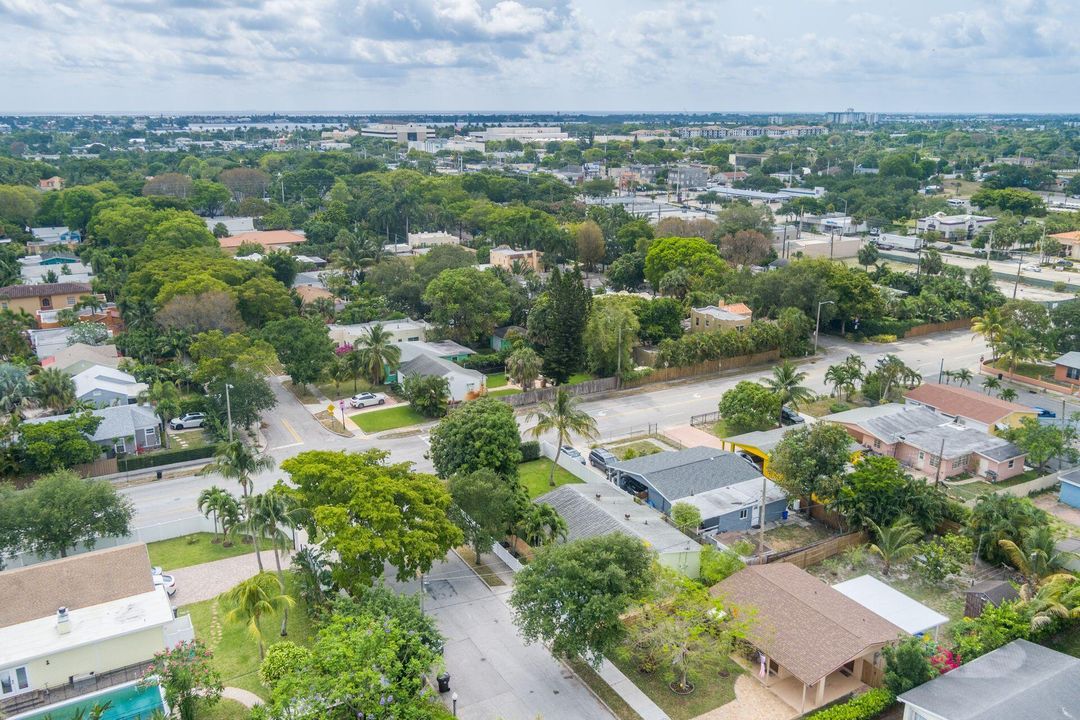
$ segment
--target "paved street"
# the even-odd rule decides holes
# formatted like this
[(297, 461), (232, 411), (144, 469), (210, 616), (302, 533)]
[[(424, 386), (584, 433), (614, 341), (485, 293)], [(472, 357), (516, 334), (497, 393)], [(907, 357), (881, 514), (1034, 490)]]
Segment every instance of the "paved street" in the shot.
[[(983, 259), (947, 253), (942, 253), (942, 259), (949, 264), (969, 270), (977, 266), (989, 264), (993, 272), (1014, 277), (1020, 265), (1021, 285), (1025, 276), (1052, 282), (1060, 281), (1075, 285), (1080, 285), (1080, 274), (1074, 272), (1060, 271), (1050, 268), (1041, 268), (1040, 272), (1032, 272), (1022, 267), (1039, 261), (1038, 255), (1025, 253), (1022, 261), (1012, 260), (1008, 261), (992, 260), (988, 262)], [(917, 262), (917, 253), (897, 248), (883, 252), (887, 255), (894, 255), (910, 258), (912, 262)]]

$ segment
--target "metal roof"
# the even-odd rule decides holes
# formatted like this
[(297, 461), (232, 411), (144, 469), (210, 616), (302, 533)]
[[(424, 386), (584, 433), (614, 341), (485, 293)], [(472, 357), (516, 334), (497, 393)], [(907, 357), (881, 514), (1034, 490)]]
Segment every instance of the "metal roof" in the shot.
[(913, 635), (924, 633), (947, 622), (949, 618), (922, 604), (870, 575), (864, 575), (834, 585), (833, 588), (894, 625)]
[(662, 495), (671, 503), (683, 498), (750, 480), (760, 480), (761, 473), (742, 458), (732, 453), (705, 446), (701, 446), (678, 451), (662, 452), (647, 456), (609, 464), (609, 469), (642, 476)]
[(1056, 364), (1071, 368), (1080, 368), (1080, 352), (1076, 351), (1072, 351), (1062, 355), (1053, 361)]

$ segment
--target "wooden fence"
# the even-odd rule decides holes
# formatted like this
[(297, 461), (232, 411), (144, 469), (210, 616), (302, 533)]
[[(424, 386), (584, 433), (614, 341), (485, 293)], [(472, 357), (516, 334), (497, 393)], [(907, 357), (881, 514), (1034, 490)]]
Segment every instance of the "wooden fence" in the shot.
[(784, 562), (791, 563), (803, 568), (817, 564), (852, 547), (864, 544), (869, 541), (869, 535), (864, 531), (859, 531), (824, 540), (807, 546), (787, 551), (769, 554), (765, 559), (765, 563)]
[(500, 399), (514, 407), (519, 407), (553, 400), (558, 390), (563, 389), (575, 396), (584, 395), (615, 390), (619, 388), (619, 378), (612, 377), (595, 379), (572, 385), (552, 386), (537, 389), (515, 395), (502, 396)]
[(971, 322), (970, 318), (959, 318), (953, 320), (935, 323), (929, 323), (913, 327), (904, 332), (903, 337), (908, 338), (918, 337), (935, 333), (970, 328)]

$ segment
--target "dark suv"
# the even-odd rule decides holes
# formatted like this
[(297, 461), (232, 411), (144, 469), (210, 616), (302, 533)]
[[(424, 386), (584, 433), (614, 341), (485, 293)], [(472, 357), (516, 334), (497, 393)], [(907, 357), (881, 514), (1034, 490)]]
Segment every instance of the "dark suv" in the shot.
[(781, 420), (783, 425), (790, 426), (805, 423), (805, 420), (799, 414), (787, 407), (781, 407)]
[(595, 448), (589, 452), (588, 460), (591, 466), (606, 472), (609, 465), (617, 460), (616, 456), (609, 451), (603, 448)]

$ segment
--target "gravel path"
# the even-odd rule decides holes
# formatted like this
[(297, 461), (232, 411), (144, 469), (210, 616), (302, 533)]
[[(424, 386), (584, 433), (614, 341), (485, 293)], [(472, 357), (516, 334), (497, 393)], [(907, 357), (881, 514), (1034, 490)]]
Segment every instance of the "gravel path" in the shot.
[[(172, 598), (173, 605), (177, 607), (209, 599), (217, 596), (258, 573), (258, 566), (254, 552), (234, 557), (179, 569), (170, 572), (175, 578), (177, 589)], [(262, 558), (265, 570), (276, 570), (272, 552), (262, 551)], [(283, 556), (281, 560), (283, 568), (289, 565), (289, 556)]]

